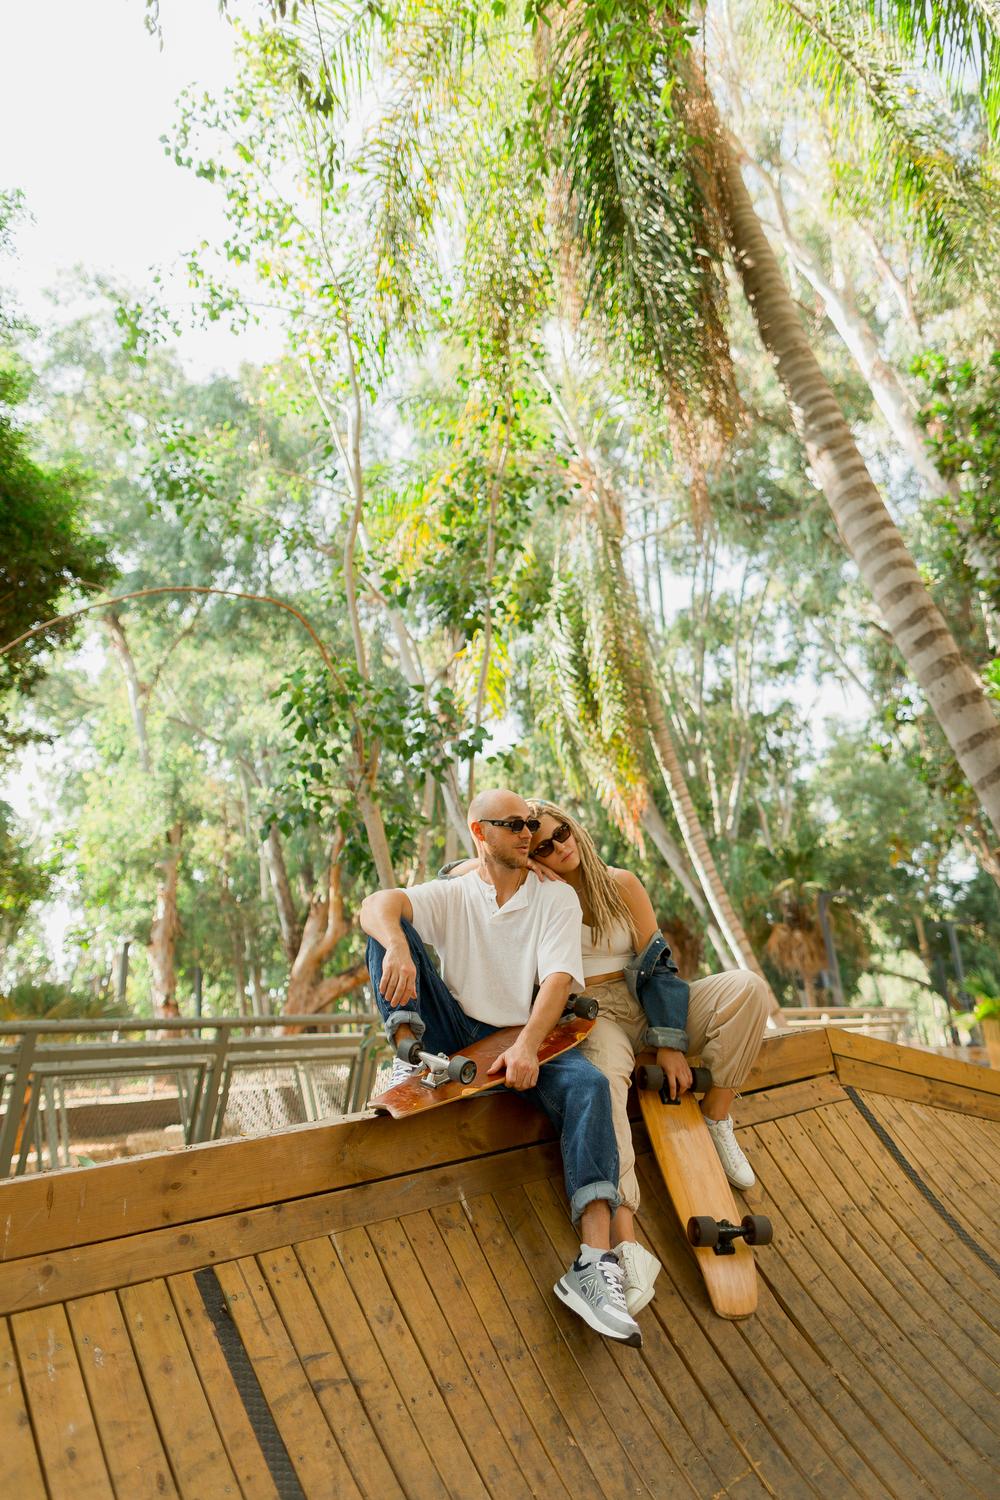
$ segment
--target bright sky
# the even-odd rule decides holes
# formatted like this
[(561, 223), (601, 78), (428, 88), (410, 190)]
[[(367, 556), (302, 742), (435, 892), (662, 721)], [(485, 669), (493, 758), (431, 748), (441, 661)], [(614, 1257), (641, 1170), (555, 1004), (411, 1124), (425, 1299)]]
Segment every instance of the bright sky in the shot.
[[(45, 0), (41, 3), (4, 6), (2, 64), (0, 68), (0, 186), (21, 189), (36, 223), (24, 225), (16, 237), (17, 260), (0, 262), (0, 283), (12, 289), (25, 313), (42, 323), (53, 315), (43, 292), (74, 266), (116, 274), (141, 289), (154, 267), (175, 270), (182, 252), (202, 240), (222, 239), (223, 219), (219, 191), (168, 159), (158, 138), (174, 125), (177, 96), (187, 84), (216, 94), (233, 78), (232, 31), (213, 0), (161, 0), (163, 49), (144, 27), (144, 0)], [(251, 331), (236, 336), (217, 324), (210, 331), (186, 334), (181, 344), (186, 361), (197, 375), (270, 356), (277, 351), (277, 335)], [(245, 0), (241, 14), (253, 18), (252, 0)]]

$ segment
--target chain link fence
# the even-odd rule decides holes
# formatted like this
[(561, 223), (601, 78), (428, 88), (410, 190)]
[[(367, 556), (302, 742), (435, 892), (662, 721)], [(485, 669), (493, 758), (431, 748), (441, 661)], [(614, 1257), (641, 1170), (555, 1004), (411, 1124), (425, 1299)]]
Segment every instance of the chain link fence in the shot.
[[(5, 1023), (0, 1026), (0, 1176), (90, 1164), (155, 1151), (174, 1150), (203, 1141), (258, 1135), (362, 1110), (388, 1068), (385, 1044), (374, 1016), (367, 1012), (309, 1018), (305, 1033), (301, 1017), (214, 1018), (197, 1021)], [(149, 1030), (157, 1033), (155, 1040), (133, 1040)]]

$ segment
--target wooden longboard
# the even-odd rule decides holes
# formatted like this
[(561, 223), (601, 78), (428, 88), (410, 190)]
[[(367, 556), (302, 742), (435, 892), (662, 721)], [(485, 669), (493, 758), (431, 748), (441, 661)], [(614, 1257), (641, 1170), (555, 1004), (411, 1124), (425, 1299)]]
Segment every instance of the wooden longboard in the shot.
[[(446, 1082), (432, 1089), (420, 1080), (428, 1074), (426, 1068), (409, 1080), (398, 1084), (369, 1101), (369, 1109), (400, 1119), (436, 1107), (472, 1097), (487, 1090), (504, 1086), (502, 1075), (489, 1076), (488, 1070), (494, 1061), (515, 1041), (522, 1027), (506, 1027), (463, 1049), (458, 1055), (475, 1061), (478, 1073), (472, 1083)], [(577, 1046), (594, 1026), (594, 1020), (571, 1016), (562, 1020), (542, 1041), (538, 1052), (539, 1062), (543, 1064)]]
[[(689, 1220), (700, 1215), (735, 1224), (742, 1222), (732, 1191), (695, 1096), (687, 1091), (678, 1104), (664, 1104), (656, 1090), (637, 1088), (643, 1117), (660, 1171), (686, 1238)], [(757, 1305), (756, 1267), (753, 1251), (743, 1238), (732, 1240), (733, 1254), (718, 1255), (713, 1248), (691, 1245), (715, 1313), (725, 1318), (738, 1319), (753, 1315)]]

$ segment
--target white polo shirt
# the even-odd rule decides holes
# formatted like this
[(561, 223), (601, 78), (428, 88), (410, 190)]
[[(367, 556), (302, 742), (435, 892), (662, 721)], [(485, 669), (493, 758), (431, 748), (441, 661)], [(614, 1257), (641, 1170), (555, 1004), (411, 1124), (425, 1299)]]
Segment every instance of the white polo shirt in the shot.
[(582, 932), (581, 909), (575, 892), (566, 884), (541, 880), (532, 872), (508, 901), (499, 907), (494, 886), (472, 871), (458, 878), (432, 881), (406, 890), (413, 910), (413, 924), (421, 938), (438, 952), (444, 981), (467, 1015), (495, 1026), (522, 1025), (528, 1020), (535, 986), (557, 971), (569, 974), (581, 991), (584, 987), (581, 947)]

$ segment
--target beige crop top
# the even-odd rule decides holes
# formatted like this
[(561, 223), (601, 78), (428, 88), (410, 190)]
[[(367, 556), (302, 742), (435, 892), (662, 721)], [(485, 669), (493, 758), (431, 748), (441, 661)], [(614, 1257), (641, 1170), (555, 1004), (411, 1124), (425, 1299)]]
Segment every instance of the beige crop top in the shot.
[(623, 925), (616, 926), (606, 935), (600, 945), (595, 944), (593, 930), (587, 923), (582, 925), (582, 944), (583, 970), (585, 979), (598, 974), (614, 973), (624, 969), (626, 962), (633, 957), (635, 950), (629, 929)]

